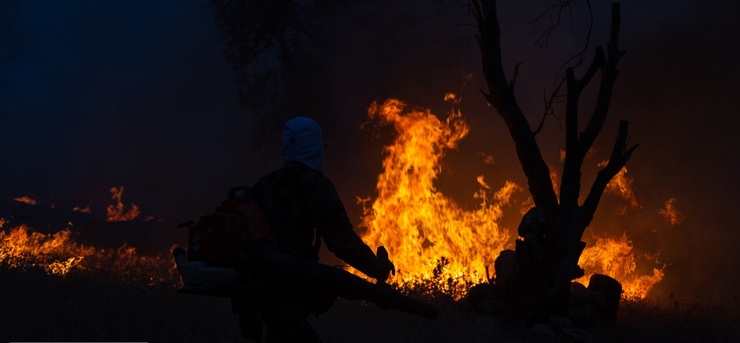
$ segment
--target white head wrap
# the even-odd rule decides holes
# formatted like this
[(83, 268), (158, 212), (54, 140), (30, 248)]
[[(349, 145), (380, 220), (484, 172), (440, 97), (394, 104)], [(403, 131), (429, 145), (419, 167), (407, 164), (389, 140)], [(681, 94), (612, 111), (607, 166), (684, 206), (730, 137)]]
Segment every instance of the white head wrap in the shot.
[(322, 172), (322, 167), (324, 143), (321, 134), (321, 129), (318, 123), (311, 119), (304, 117), (295, 117), (285, 123), (283, 135), (283, 146), (282, 153), (284, 162), (293, 161), (300, 162), (315, 170)]

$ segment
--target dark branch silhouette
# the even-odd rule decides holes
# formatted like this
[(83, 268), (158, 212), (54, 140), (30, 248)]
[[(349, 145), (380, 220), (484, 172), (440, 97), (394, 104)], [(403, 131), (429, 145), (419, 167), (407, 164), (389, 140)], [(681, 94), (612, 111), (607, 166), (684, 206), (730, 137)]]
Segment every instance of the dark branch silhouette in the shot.
[[(536, 300), (536, 306), (522, 299), (517, 310), (525, 317), (535, 321), (566, 313), (570, 295), (570, 281), (583, 275), (583, 270), (578, 267), (578, 260), (585, 246), (581, 239), (584, 230), (590, 224), (601, 197), (610, 180), (622, 169), (638, 146), (627, 147), (628, 123), (621, 120), (613, 150), (607, 165), (600, 170), (583, 204), (579, 206), (579, 196), (581, 192), (581, 171), (585, 157), (605, 123), (618, 73), (617, 64), (624, 53), (618, 46), (621, 15), (619, 4), (612, 5), (611, 29), (606, 51), (601, 47), (595, 48), (593, 61), (579, 78), (574, 69), (582, 63), (582, 56), (574, 66), (566, 67), (564, 79), (546, 101), (545, 113), (537, 128), (532, 130), (513, 93), (516, 74), (511, 83), (507, 81), (502, 63), (501, 32), (494, 0), (475, 0), (470, 6), (478, 27), (478, 43), (481, 51), (483, 72), (488, 86), (486, 97), (506, 124), (516, 147), (517, 156), (528, 181), (529, 190), (535, 203), (534, 214), (525, 216), (519, 231), (521, 238), (517, 243), (513, 281), (500, 281), (499, 286), (511, 297)], [(549, 170), (543, 159), (535, 138), (542, 128), (545, 116), (552, 112), (552, 105), (564, 83), (567, 91), (565, 99), (565, 156), (558, 199), (554, 190)], [(579, 130), (579, 101), (584, 90), (594, 79), (598, 72), (600, 80), (594, 108), (583, 131)], [(564, 9), (574, 1), (561, 1), (556, 4), (558, 24)], [(527, 225), (535, 227), (541, 225), (545, 229), (528, 229)]]

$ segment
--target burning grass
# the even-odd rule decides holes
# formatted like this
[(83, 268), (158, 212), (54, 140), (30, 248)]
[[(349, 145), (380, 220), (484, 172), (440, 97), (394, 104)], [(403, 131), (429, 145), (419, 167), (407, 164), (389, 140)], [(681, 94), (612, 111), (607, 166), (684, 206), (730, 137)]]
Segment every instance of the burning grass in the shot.
[[(175, 289), (179, 281), (168, 252), (155, 256), (140, 256), (134, 248), (125, 246), (115, 249), (100, 249), (75, 243), (69, 230), (46, 235), (22, 225), (0, 232), (0, 278), (3, 287), (0, 293), (0, 341), (67, 341), (138, 341), (161, 342), (246, 342), (238, 331), (237, 318), (232, 312), (228, 299), (176, 294)], [(466, 299), (456, 300), (448, 294), (459, 285), (470, 286), (469, 278), (450, 279), (444, 271), (449, 262), (441, 258), (431, 274), (433, 278), (405, 285), (404, 291), (431, 301), (441, 308), (441, 317), (433, 321), (421, 319), (398, 311), (385, 311), (369, 303), (337, 300), (335, 306), (318, 320), (314, 317), (310, 321), (325, 342), (485, 342), (489, 341), (518, 342), (525, 340), (524, 331), (503, 332), (497, 319), (489, 316), (475, 316)], [(597, 342), (657, 342), (739, 341), (740, 337), (738, 330), (738, 298), (720, 306), (672, 300), (664, 303), (647, 300), (622, 300), (616, 328), (588, 333)], [(50, 266), (66, 263), (64, 273)]]
[(146, 256), (138, 254), (135, 248), (124, 245), (115, 249), (103, 249), (82, 245), (73, 240), (72, 233), (68, 228), (52, 234), (45, 234), (35, 231), (23, 224), (12, 229), (0, 231), (0, 265), (11, 269), (28, 270), (40, 270), (50, 275), (63, 278), (71, 274), (94, 274), (99, 277), (104, 275), (113, 280), (129, 283), (168, 287), (173, 288), (179, 284), (179, 278), (169, 255), (163, 253), (151, 256)]

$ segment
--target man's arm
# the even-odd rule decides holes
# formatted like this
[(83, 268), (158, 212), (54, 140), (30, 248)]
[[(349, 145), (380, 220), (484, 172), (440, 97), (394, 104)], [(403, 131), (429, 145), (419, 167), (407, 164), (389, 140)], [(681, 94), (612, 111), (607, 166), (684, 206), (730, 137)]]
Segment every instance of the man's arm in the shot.
[(319, 234), (324, 240), (329, 250), (341, 259), (370, 277), (383, 281), (387, 278), (390, 272), (395, 270), (394, 265), (386, 258), (378, 258), (369, 246), (367, 246), (355, 232), (342, 203), (333, 185), (328, 179), (321, 175), (312, 182), (312, 193), (311, 205), (312, 217), (315, 221), (314, 225), (317, 229)]

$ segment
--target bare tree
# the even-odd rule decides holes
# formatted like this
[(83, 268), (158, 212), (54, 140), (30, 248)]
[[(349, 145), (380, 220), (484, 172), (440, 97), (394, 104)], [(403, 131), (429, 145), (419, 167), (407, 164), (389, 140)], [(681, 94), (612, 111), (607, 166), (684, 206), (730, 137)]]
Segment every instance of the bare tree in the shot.
[[(610, 105), (615, 82), (619, 74), (617, 63), (625, 52), (618, 47), (620, 24), (620, 4), (612, 4), (610, 36), (605, 50), (602, 46), (595, 48), (593, 60), (582, 75), (578, 78), (573, 66), (565, 70), (566, 99), (565, 110), (565, 156), (558, 199), (547, 167), (535, 138), (537, 130), (532, 129), (518, 103), (514, 93), (516, 75), (510, 80), (505, 76), (502, 60), (501, 34), (495, 0), (474, 0), (471, 6), (474, 17), (477, 22), (483, 71), (488, 87), (486, 98), (505, 122), (515, 143), (517, 155), (528, 181), (528, 187), (537, 210), (542, 216), (542, 229), (537, 235), (539, 250), (545, 256), (526, 263), (527, 238), (517, 241), (516, 270), (511, 281), (519, 296), (525, 296), (532, 300), (535, 316), (549, 316), (562, 314), (567, 310), (571, 281), (583, 275), (583, 270), (578, 267), (578, 260), (585, 246), (581, 239), (583, 233), (592, 220), (601, 197), (608, 183), (625, 165), (638, 145), (627, 147), (628, 125), (627, 121), (620, 121), (616, 140), (607, 165), (600, 170), (584, 201), (579, 204), (579, 195), (581, 191), (581, 169), (585, 157), (604, 125)], [(589, 83), (593, 81), (598, 72), (600, 79), (593, 112), (589, 114), (587, 124), (581, 132), (578, 124), (580, 96)]]

